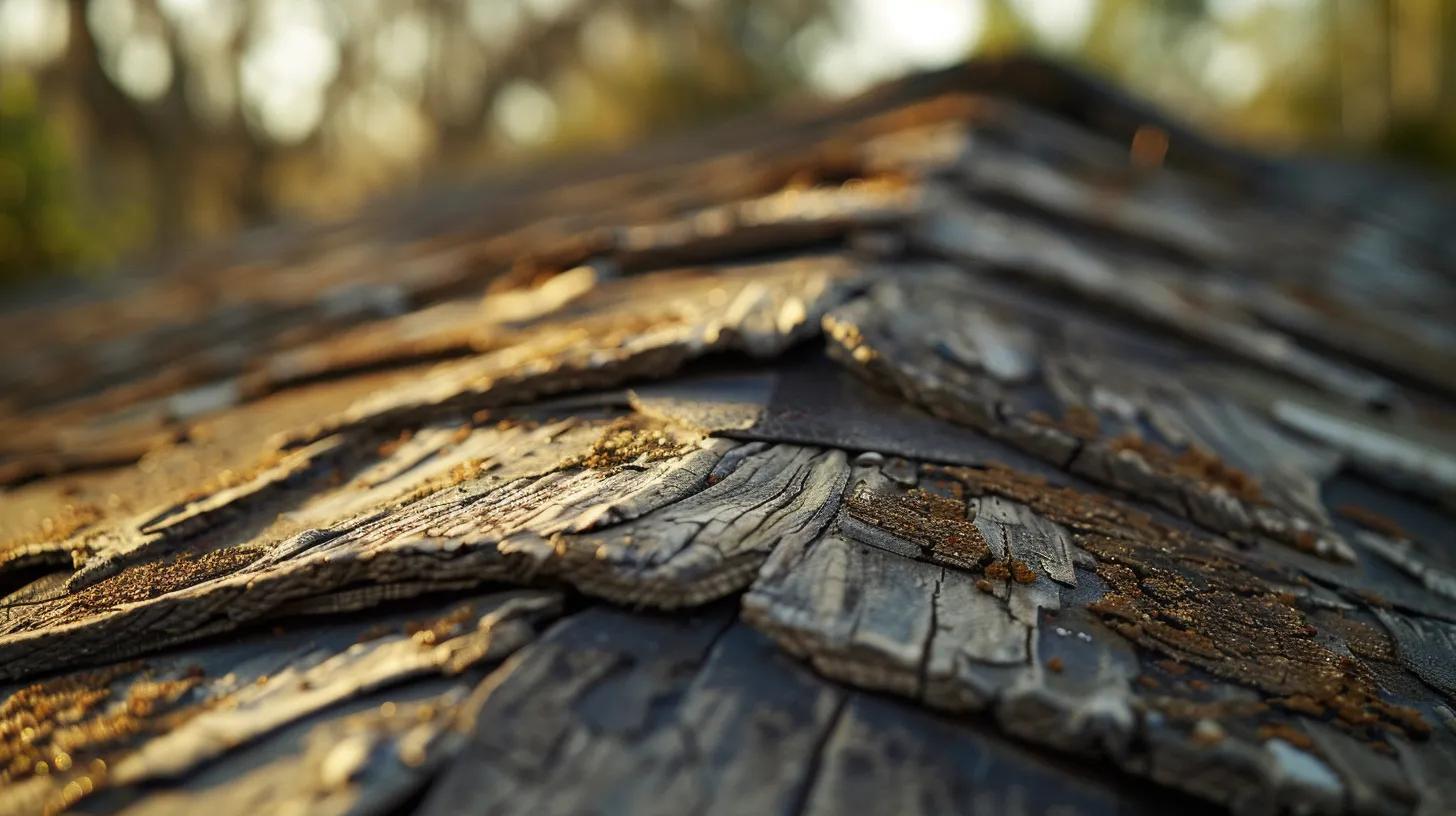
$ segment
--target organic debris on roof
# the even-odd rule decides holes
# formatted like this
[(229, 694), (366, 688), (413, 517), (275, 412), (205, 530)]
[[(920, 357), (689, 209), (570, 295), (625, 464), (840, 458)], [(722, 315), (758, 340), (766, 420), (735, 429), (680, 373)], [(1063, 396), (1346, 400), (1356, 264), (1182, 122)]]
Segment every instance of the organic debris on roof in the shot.
[(649, 150), (602, 166), (376, 207), (353, 222), (281, 232), (143, 279), (19, 313), (0, 339), (0, 481), (0, 781), (0, 811), (471, 813), (704, 812), (1165, 812), (1168, 808), (1333, 814), (1452, 812), (1456, 752), (1456, 443), (1448, 433), (1456, 394), (1456, 210), (1443, 192), (1360, 169), (1269, 160), (1217, 145), (1078, 75), (1044, 63), (1017, 61), (908, 79), (826, 111), (784, 112), (643, 161)]

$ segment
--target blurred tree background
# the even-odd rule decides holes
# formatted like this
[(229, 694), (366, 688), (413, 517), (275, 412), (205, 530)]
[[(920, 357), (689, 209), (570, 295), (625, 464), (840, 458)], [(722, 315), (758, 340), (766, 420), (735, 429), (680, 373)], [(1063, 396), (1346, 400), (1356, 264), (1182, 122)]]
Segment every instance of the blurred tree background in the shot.
[(333, 217), (380, 192), (589, 146), (602, 148), (797, 95), (845, 96), (904, 72), (1017, 49), (1042, 50), (1085, 65), (1213, 131), (1268, 147), (1391, 157), (1448, 175), (1456, 162), (1456, 0), (93, 0), (0, 0), (0, 283), (104, 268), (121, 258), (162, 256), (176, 247), (283, 217)]

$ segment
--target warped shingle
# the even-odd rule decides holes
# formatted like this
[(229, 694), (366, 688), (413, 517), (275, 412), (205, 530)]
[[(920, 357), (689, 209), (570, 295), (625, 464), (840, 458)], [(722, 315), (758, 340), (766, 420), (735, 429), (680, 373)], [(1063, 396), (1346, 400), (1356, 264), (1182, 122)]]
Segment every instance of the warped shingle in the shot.
[[(1219, 145), (1094, 81), (1044, 62), (1012, 60), (915, 77), (838, 106), (789, 111), (578, 170), (554, 169), (375, 207), (343, 225), (295, 230), (27, 313), (0, 341), (0, 775), (0, 814), (59, 809), (136, 812), (536, 813), (1147, 812), (1448, 813), (1456, 761), (1456, 524), (1452, 235), (1448, 193), (1364, 168), (1259, 158)], [(1135, 147), (1165, 138), (1166, 157)]]

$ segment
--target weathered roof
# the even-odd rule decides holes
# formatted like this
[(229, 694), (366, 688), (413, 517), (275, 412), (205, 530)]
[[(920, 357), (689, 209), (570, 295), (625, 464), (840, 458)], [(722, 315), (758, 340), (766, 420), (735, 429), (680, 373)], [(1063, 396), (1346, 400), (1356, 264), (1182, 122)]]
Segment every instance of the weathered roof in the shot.
[(983, 63), (901, 82), (841, 106), (779, 112), (648, 148), (380, 204), (345, 224), (263, 232), (180, 265), (9, 314), (0, 344), (0, 482), (0, 811), (461, 813), (1162, 812), (1166, 809), (1435, 814), (1456, 810), (1456, 422), (1456, 232), (1447, 194), (1386, 172), (1247, 155), (1210, 141), (1086, 78), (1042, 62)]

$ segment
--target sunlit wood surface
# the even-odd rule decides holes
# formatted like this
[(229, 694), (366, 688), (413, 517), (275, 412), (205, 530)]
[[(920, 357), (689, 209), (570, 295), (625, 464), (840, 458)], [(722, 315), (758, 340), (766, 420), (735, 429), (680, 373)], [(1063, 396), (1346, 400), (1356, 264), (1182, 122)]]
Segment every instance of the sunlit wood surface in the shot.
[(624, 152), (386, 201), (343, 223), (258, 232), (169, 268), (9, 311), (0, 345), (0, 813), (928, 813), (1448, 813), (1456, 811), (1456, 364), (1456, 210), (1448, 193), (1384, 170), (1246, 154), (1204, 139), (1117, 91), (1046, 63), (1011, 60), (908, 79), (837, 107), (778, 111)]

